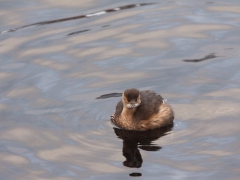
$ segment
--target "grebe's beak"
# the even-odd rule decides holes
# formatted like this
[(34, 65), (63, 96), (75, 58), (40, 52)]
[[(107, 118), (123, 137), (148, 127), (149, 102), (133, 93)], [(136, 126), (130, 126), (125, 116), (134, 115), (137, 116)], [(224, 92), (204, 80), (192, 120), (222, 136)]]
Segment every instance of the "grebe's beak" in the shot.
[(135, 108), (139, 106), (139, 103), (135, 102), (132, 102), (127, 104), (127, 108), (131, 108), (129, 109), (134, 108)]

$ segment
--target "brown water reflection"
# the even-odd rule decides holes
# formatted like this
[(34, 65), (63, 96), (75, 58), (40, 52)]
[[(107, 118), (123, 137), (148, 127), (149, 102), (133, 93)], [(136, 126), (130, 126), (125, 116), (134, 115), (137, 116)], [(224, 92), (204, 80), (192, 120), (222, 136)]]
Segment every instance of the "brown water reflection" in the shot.
[[(239, 123), (240, 63), (239, 4), (238, 0), (205, 2), (195, 1), (163, 1), (149, 5), (153, 1), (143, 0), (149, 6), (139, 6), (100, 15), (38, 26), (31, 26), (9, 33), (2, 33), (0, 37), (0, 158), (0, 180), (51, 179), (65, 180), (84, 179), (128, 179), (130, 175), (140, 175), (139, 179), (223, 179), (234, 180), (240, 178)], [(130, 87), (134, 87), (143, 90), (149, 89), (159, 93), (168, 99), (168, 103), (173, 107), (176, 116), (174, 128), (167, 135), (152, 140), (153, 145), (144, 146), (131, 142), (124, 145), (130, 150), (141, 154), (143, 162), (139, 159), (133, 168), (125, 167), (122, 162), (127, 160), (122, 154), (123, 145), (114, 132), (109, 119), (120, 97), (118, 92)], [(1, 32), (10, 29), (14, 29), (39, 22), (45, 22), (84, 15), (90, 15), (94, 13), (135, 4), (133, 1), (80, 1), (82, 2), (48, 0), (39, 2), (24, 0), (20, 2), (2, 1), (0, 8)], [(187, 63), (181, 60), (195, 60), (199, 63)], [(148, 152), (149, 148), (156, 151)]]
[(158, 139), (163, 136), (165, 136), (167, 132), (171, 131), (173, 125), (171, 126), (162, 128), (149, 131), (131, 131), (115, 128), (114, 129), (115, 133), (117, 137), (123, 140), (123, 147), (122, 149), (123, 155), (126, 159), (123, 163), (123, 165), (128, 167), (135, 168), (133, 167), (139, 168), (142, 166), (143, 160), (140, 151), (137, 149), (139, 148), (146, 151), (157, 151), (161, 149), (161, 147), (153, 144), (152, 142)]

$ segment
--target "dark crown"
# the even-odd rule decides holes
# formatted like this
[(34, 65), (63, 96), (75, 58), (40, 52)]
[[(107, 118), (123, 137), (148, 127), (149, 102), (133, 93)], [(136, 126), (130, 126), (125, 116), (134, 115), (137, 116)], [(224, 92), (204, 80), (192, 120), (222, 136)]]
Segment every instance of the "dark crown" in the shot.
[(127, 99), (129, 101), (133, 100), (137, 100), (137, 98), (138, 98), (140, 93), (139, 90), (138, 90), (134, 88), (130, 89), (126, 89), (124, 92), (124, 95)]

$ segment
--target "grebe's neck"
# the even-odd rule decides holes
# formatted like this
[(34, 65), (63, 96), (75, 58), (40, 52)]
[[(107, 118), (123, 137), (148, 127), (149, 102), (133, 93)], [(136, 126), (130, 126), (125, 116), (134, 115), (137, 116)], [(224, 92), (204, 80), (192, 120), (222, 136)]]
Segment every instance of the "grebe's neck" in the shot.
[(137, 107), (135, 108), (129, 108), (127, 107), (127, 103), (125, 99), (124, 101), (124, 94), (122, 97), (123, 109), (121, 115), (129, 120), (133, 120), (132, 119)]

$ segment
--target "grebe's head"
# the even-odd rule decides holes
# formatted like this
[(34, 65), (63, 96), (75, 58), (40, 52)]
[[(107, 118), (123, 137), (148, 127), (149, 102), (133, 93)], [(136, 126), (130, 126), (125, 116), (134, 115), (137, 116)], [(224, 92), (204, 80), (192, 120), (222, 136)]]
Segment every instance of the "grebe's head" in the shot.
[(138, 107), (140, 104), (141, 103), (140, 94), (139, 90), (138, 90), (134, 88), (130, 89), (126, 89), (123, 94), (122, 97), (122, 99), (124, 106), (130, 109), (134, 109)]

